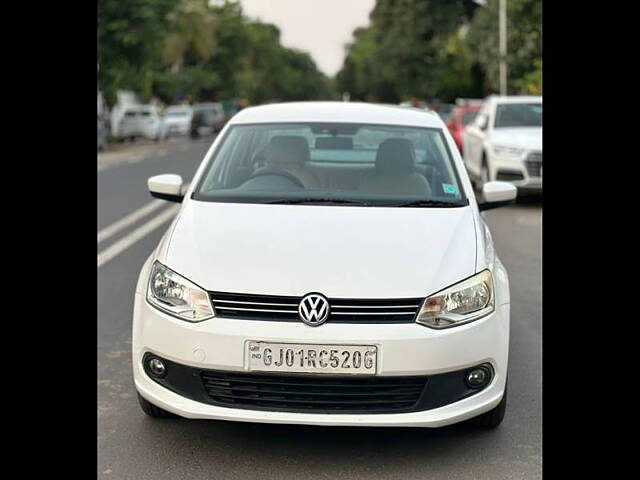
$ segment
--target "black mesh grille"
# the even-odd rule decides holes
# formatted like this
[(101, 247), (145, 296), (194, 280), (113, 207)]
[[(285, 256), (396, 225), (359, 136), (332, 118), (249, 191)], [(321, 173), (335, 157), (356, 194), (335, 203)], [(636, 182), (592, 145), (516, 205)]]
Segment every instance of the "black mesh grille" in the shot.
[[(257, 320), (286, 321), (300, 321), (298, 313), (298, 306), (302, 297), (257, 295), (216, 292), (209, 292), (217, 317)], [(330, 311), (328, 322), (337, 323), (409, 323), (413, 322), (422, 302), (420, 298), (408, 299), (329, 299)]]
[(278, 375), (234, 373), (211, 371), (203, 371), (201, 375), (202, 381), (208, 395), (214, 404), (227, 407), (246, 408), (276, 411), (365, 413), (380, 413), (410, 411), (415, 408), (426, 385), (427, 378), (423, 376), (391, 377), (330, 377), (323, 375), (310, 376), (301, 374)]
[(499, 181), (516, 181), (523, 180), (524, 176), (521, 172), (515, 171), (499, 170), (496, 179)]
[(542, 152), (531, 152), (525, 161), (525, 163), (529, 177), (540, 177), (540, 173), (542, 165)]

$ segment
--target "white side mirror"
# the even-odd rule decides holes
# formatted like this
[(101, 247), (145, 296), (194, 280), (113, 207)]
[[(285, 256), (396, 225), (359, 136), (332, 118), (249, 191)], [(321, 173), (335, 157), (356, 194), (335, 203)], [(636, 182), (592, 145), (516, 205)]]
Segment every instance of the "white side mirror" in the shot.
[(513, 184), (500, 181), (492, 181), (484, 184), (482, 190), (485, 203), (479, 205), (480, 210), (485, 210), (499, 207), (507, 205), (515, 201), (517, 196), (517, 189)]
[(481, 130), (486, 130), (486, 129), (488, 125), (488, 118), (487, 116), (483, 114), (479, 114), (477, 117), (476, 124)]
[(170, 201), (181, 202), (184, 196), (182, 191), (183, 183), (182, 177), (180, 175), (172, 174), (164, 174), (148, 178), (148, 188), (152, 196), (158, 198)]

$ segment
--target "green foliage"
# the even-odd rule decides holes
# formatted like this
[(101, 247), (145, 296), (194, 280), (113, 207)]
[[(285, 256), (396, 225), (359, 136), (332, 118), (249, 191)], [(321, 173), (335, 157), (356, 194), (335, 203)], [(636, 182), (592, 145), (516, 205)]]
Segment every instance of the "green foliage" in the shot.
[(167, 15), (174, 8), (175, 0), (98, 0), (98, 62), (99, 66), (98, 81), (107, 103), (111, 106), (116, 100), (116, 91), (120, 89), (131, 89), (143, 97), (149, 97), (151, 93), (151, 71), (160, 61), (160, 46), (167, 31), (168, 23)]
[(109, 105), (115, 103), (115, 92), (119, 89), (134, 90), (144, 102), (154, 95), (167, 103), (175, 102), (179, 97), (186, 96), (195, 101), (205, 101), (243, 98), (253, 103), (275, 100), (327, 99), (333, 96), (331, 81), (319, 71), (309, 54), (283, 47), (280, 43), (280, 32), (275, 26), (258, 22), (249, 22), (242, 14), (241, 8), (237, 2), (229, 1), (218, 7), (210, 7), (207, 0), (99, 0), (99, 84)]
[[(534, 62), (542, 57), (542, 0), (507, 0), (507, 74), (508, 94), (524, 93), (522, 79), (536, 70)], [(499, 92), (499, 58), (498, 54), (499, 40), (499, 25), (498, 14), (499, 0), (488, 0), (487, 8), (478, 9), (472, 21), (467, 38), (467, 42), (477, 61), (485, 73), (484, 90), (488, 92)]]
[[(498, 88), (498, 0), (488, 0), (487, 8), (481, 8), (471, 0), (378, 0), (370, 16), (370, 26), (355, 31), (342, 68), (336, 77), (337, 91), (351, 93), (352, 98), (396, 103), (401, 100), (415, 97), (428, 99), (437, 98), (449, 103), (458, 97), (479, 97)], [(534, 62), (541, 57), (541, 0), (508, 0), (508, 72), (509, 94), (541, 90), (541, 75), (537, 71)]]
[[(279, 30), (273, 25), (247, 21), (238, 2), (231, 0), (212, 8), (207, 0), (98, 0), (98, 39), (99, 85), (108, 104), (114, 105), (118, 89), (133, 90), (144, 102), (155, 96), (169, 104), (186, 95), (195, 101), (225, 100), (240, 97), (254, 104), (269, 101), (338, 98), (342, 92), (349, 92), (352, 99), (395, 103), (413, 97), (451, 102), (457, 97), (479, 97), (498, 89), (498, 0), (488, 0), (486, 9), (479, 7), (471, 0), (378, 0), (370, 16), (370, 26), (355, 30), (342, 68), (333, 80), (319, 72), (309, 54), (281, 46)], [(541, 0), (508, 0), (508, 75), (509, 93), (542, 93)]]
[(535, 68), (534, 70), (526, 74), (520, 79), (517, 80), (513, 83), (520, 93), (531, 95), (542, 95), (542, 59), (536, 59), (533, 63)]

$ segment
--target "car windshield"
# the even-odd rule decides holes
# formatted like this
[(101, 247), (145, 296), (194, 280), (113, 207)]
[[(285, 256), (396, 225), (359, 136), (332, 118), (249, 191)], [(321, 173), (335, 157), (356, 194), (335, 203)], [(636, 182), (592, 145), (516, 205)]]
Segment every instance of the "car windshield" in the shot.
[(468, 111), (463, 113), (462, 118), (462, 122), (465, 126), (466, 125), (470, 124), (475, 118), (477, 114), (477, 111)]
[(507, 104), (501, 104), (497, 105), (494, 128), (525, 127), (542, 127), (542, 103), (509, 103)]
[(209, 162), (193, 196), (196, 200), (219, 202), (384, 206), (430, 207), (462, 206), (467, 204), (452, 157), (441, 129), (361, 124), (276, 123), (272, 124), (237, 125), (230, 127)]
[(188, 112), (184, 110), (173, 110), (171, 111), (167, 111), (166, 114), (168, 116), (180, 117), (187, 116), (188, 114)]

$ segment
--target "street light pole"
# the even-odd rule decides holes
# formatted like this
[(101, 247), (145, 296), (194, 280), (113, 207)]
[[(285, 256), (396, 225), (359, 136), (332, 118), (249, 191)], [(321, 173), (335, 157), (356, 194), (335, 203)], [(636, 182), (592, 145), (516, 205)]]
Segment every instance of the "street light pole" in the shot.
[[(499, 81), (500, 95), (507, 95), (507, 25), (506, 4), (507, 0), (499, 0)], [(472, 0), (477, 4), (483, 7), (487, 7), (487, 0)]]
[(507, 95), (507, 27), (506, 4), (506, 0), (500, 0), (499, 11), (499, 49), (500, 61), (499, 65), (500, 73), (500, 95)]

